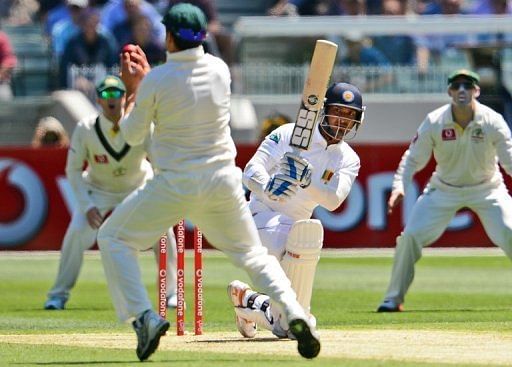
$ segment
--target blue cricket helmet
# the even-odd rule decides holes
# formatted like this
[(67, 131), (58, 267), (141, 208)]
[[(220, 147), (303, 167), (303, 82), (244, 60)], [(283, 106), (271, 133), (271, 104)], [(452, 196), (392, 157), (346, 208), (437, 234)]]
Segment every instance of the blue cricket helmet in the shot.
[(360, 112), (358, 115), (358, 121), (362, 122), (365, 105), (364, 107), (361, 93), (357, 87), (351, 84), (341, 82), (339, 83), (333, 83), (328, 89), (326, 93), (325, 106), (334, 105), (349, 107), (354, 109)]

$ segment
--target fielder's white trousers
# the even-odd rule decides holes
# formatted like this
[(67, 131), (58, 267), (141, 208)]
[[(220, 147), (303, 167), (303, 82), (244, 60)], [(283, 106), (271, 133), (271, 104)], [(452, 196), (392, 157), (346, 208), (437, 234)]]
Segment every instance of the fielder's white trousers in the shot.
[(142, 282), (137, 257), (137, 251), (147, 248), (147, 243), (154, 243), (166, 228), (177, 223), (181, 218), (187, 218), (202, 230), (209, 243), (225, 253), (234, 264), (246, 270), (255, 286), (268, 294), (283, 308), (287, 316), (306, 317), (287, 278), (275, 257), (268, 255), (266, 248), (262, 246), (253, 220), (245, 199), (241, 181), (242, 171), (232, 164), (207, 168), (189, 173), (163, 172), (158, 174), (142, 188), (134, 192), (120, 205), (114, 211), (100, 229), (98, 239), (105, 271), (117, 315), (121, 321), (126, 321), (146, 310), (152, 308), (147, 292)]
[(414, 263), (420, 259), (422, 252), (422, 248), (430, 245), (440, 237), (457, 211), (465, 207), (469, 208), (477, 214), (487, 234), (493, 243), (501, 248), (510, 259), (512, 259), (512, 199), (503, 183), (497, 188), (476, 190), (472, 188), (455, 188), (449, 191), (431, 188), (427, 188), (423, 194), (419, 197), (403, 232), (397, 239), (394, 261), (390, 284), (385, 298), (393, 300), (398, 303), (403, 303), (405, 295), (414, 278)]
[[(78, 278), (83, 261), (83, 257), (84, 251), (92, 247), (96, 241), (98, 230), (93, 228), (88, 224), (85, 213), (76, 208), (73, 213), (71, 221), (65, 234), (61, 251), (58, 272), (55, 283), (52, 288), (48, 293), (48, 298), (58, 298), (67, 300), (71, 290), (74, 286)], [(120, 195), (108, 194), (91, 188), (90, 193), (93, 202), (103, 216), (110, 212), (125, 198), (125, 194)], [(176, 292), (176, 250), (174, 233), (170, 230), (169, 241), (168, 271), (167, 282), (167, 295), (170, 296)], [(158, 253), (158, 244), (154, 246), (155, 253)]]

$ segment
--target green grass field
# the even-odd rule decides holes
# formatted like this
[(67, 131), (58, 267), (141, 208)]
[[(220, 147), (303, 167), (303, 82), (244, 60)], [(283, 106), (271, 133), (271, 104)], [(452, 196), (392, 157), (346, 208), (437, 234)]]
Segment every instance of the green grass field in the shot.
[[(198, 337), (190, 335), (181, 338), (174, 336), (174, 314), (168, 317), (173, 322), (170, 335), (162, 339), (160, 348), (149, 360), (149, 365), (196, 366), (207, 364), (214, 366), (387, 366), (455, 366), (512, 365), (512, 269), (510, 261), (497, 249), (474, 251), (427, 251), (417, 266), (416, 278), (407, 298), (406, 312), (394, 314), (376, 314), (375, 310), (386, 289), (392, 263), (391, 252), (374, 251), (328, 252), (321, 259), (315, 281), (312, 309), (317, 318), (323, 344), (320, 356), (311, 362), (298, 357), (294, 341), (279, 341), (266, 332), (260, 332), (255, 340), (244, 340), (237, 334), (225, 288), (233, 278), (249, 281), (244, 272), (234, 267), (219, 252), (207, 252), (204, 259), (205, 335)], [(42, 307), (57, 270), (58, 253), (0, 253), (0, 365), (25, 366), (120, 366), (140, 364), (135, 354), (135, 337), (130, 326), (117, 323), (107, 290), (100, 259), (97, 253), (87, 253), (81, 276), (64, 311), (44, 311)], [(143, 253), (141, 260), (144, 278), (150, 293), (156, 301), (156, 269), (153, 256)], [(192, 328), (192, 301), (191, 274), (187, 272), (188, 329)], [(192, 259), (188, 256), (187, 263), (190, 269)]]

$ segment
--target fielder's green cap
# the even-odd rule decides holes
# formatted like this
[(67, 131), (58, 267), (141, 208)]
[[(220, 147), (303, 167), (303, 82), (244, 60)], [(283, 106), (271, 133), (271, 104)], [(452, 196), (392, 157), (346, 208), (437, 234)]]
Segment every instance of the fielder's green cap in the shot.
[(121, 79), (116, 76), (112, 75), (108, 75), (98, 84), (96, 89), (97, 93), (100, 93), (105, 90), (110, 89), (117, 89), (126, 92), (126, 89), (124, 84)]
[(478, 74), (470, 70), (466, 69), (460, 69), (455, 71), (448, 76), (448, 84), (451, 84), (457, 77), (461, 76), (471, 80), (474, 84), (478, 85), (480, 80), (480, 78)]
[(165, 26), (167, 30), (172, 32), (176, 36), (188, 42), (202, 42), (206, 38), (207, 28), (207, 19), (203, 11), (197, 6), (187, 3), (178, 3), (170, 8), (161, 21)]

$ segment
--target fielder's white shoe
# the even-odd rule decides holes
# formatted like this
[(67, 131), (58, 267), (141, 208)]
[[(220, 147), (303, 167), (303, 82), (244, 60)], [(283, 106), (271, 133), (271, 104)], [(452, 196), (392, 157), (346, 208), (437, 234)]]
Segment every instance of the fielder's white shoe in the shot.
[[(235, 280), (230, 283), (227, 288), (228, 296), (234, 307), (243, 308), (247, 306), (243, 304), (244, 297), (247, 292), (255, 293), (248, 284)], [(239, 316), (235, 311), (235, 319), (237, 328), (241, 335), (247, 338), (255, 338), (257, 331), (257, 326), (255, 322), (254, 322)]]
[(65, 308), (65, 306), (66, 300), (62, 298), (50, 298), (45, 302), (44, 307), (44, 309), (47, 310), (64, 310)]
[(160, 337), (164, 335), (170, 326), (169, 322), (161, 317), (152, 310), (148, 309), (141, 314), (132, 324), (137, 335), (138, 343), (136, 351), (138, 357), (140, 361), (144, 361), (158, 348)]

